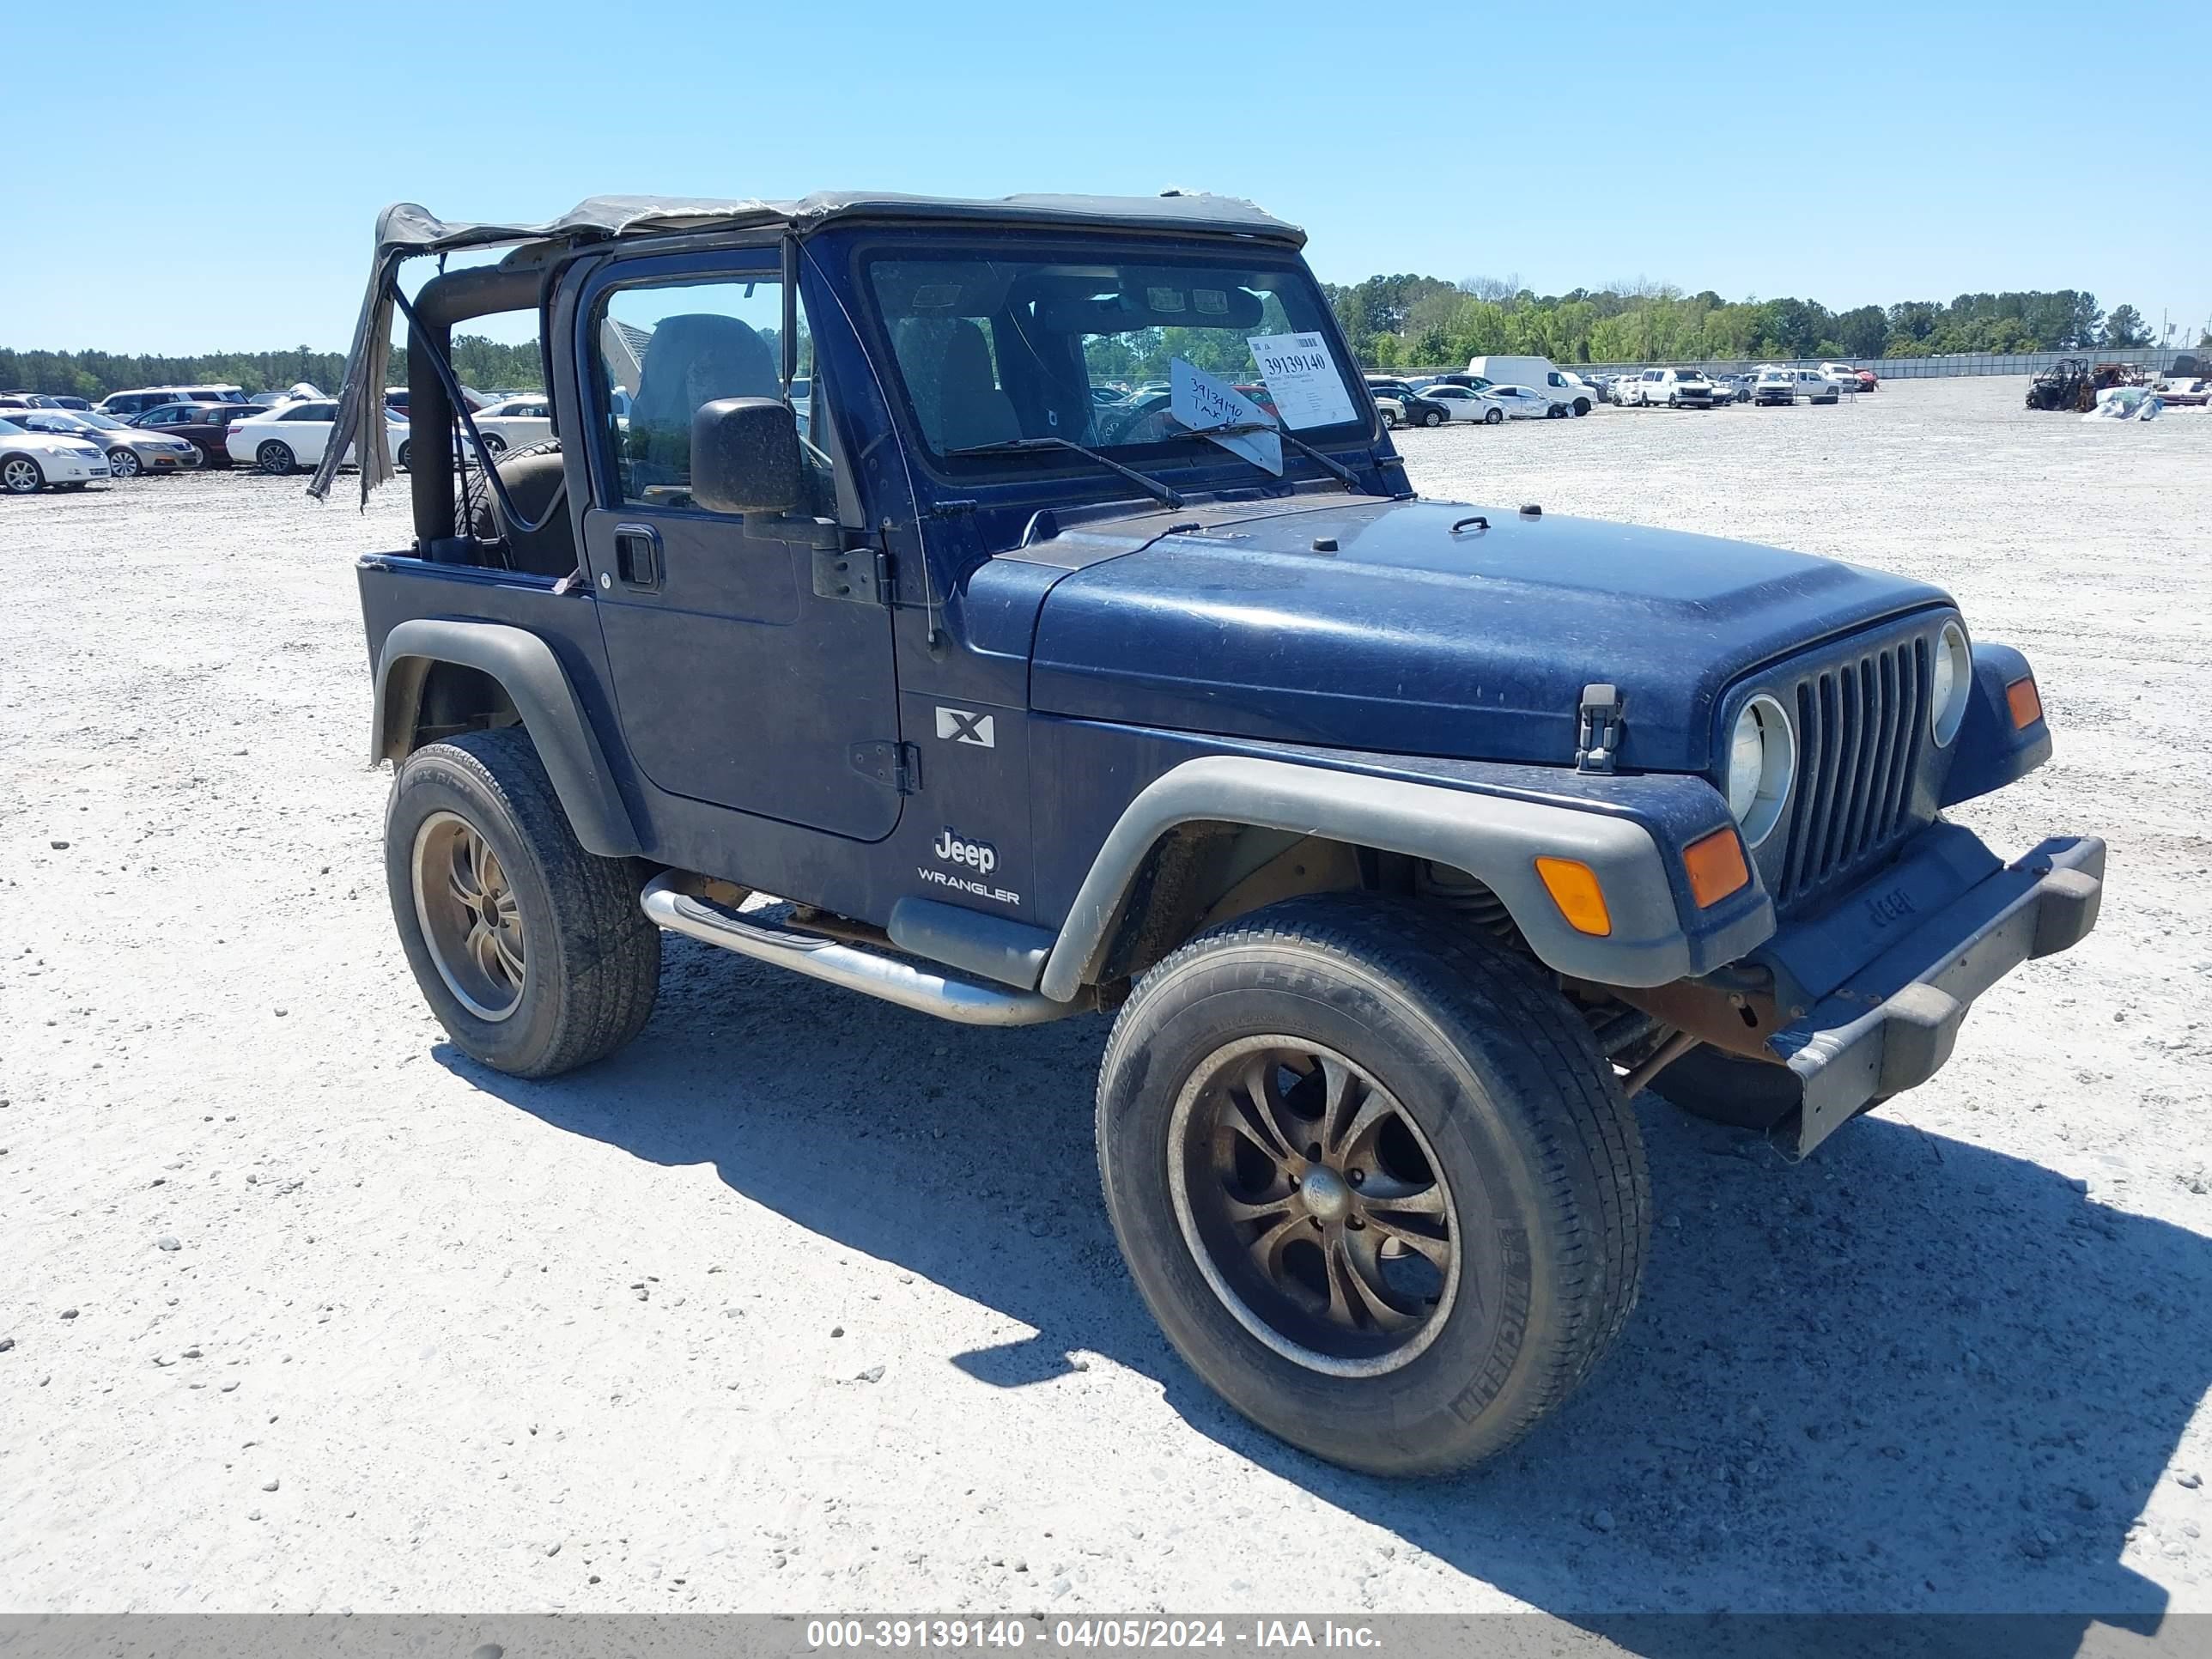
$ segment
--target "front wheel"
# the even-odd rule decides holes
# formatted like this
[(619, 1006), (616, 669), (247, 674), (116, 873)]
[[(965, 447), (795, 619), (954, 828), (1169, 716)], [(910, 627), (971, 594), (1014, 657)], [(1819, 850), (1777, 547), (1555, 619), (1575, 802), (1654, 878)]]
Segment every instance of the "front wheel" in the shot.
[(639, 908), (635, 874), (628, 860), (592, 856), (579, 844), (535, 749), (521, 727), (467, 732), (416, 750), (398, 769), (386, 813), (386, 884), (403, 946), (426, 1000), (458, 1048), (484, 1064), (517, 1076), (546, 1078), (584, 1066), (623, 1047), (647, 1022), (657, 994), (660, 958), (659, 932)]
[(1589, 413), (1592, 405), (1587, 398), (1577, 398), (1572, 406), (1572, 413), (1577, 417), (1585, 416)]
[(119, 446), (107, 453), (112, 477), (121, 478), (139, 477), (143, 471), (143, 465), (136, 452), (125, 446)]
[(1420, 423), (1424, 428), (1433, 428), (1443, 422), (1444, 416), (1435, 409), (1423, 412)]
[(1503, 410), (1493, 407), (1486, 411), (1483, 418), (1486, 424), (1493, 424), (1501, 423), (1505, 417)]
[(1350, 1468), (1388, 1475), (1437, 1473), (1476, 1462), (1516, 1441), (1588, 1376), (1634, 1305), (1650, 1225), (1643, 1148), (1630, 1107), (1572, 1006), (1519, 961), (1492, 951), (1423, 909), (1342, 896), (1295, 898), (1205, 933), (1147, 973), (1117, 1018), (1101, 1069), (1097, 1143), (1106, 1203), (1133, 1278), (1170, 1341), (1203, 1380), (1243, 1414), (1297, 1447)]
[(33, 495), (43, 487), (45, 481), (42, 471), (34, 460), (27, 456), (9, 456), (0, 463), (0, 489), (9, 495)]
[(294, 452), (282, 441), (264, 441), (256, 451), (257, 465), (264, 474), (273, 476), (288, 475), (295, 470), (296, 462)]

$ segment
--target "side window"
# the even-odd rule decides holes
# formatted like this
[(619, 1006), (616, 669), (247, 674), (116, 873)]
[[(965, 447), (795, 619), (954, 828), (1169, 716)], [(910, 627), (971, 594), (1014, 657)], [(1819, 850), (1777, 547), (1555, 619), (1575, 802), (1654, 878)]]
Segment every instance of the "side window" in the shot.
[[(736, 397), (781, 398), (782, 289), (771, 275), (759, 279), (721, 279), (618, 289), (605, 303), (597, 335), (601, 414), (614, 459), (617, 498), (626, 504), (690, 507), (691, 423), (696, 411), (708, 403)], [(811, 342), (802, 315), (799, 328), (797, 374), (811, 374)], [(801, 439), (809, 434), (811, 407), (798, 409)]]

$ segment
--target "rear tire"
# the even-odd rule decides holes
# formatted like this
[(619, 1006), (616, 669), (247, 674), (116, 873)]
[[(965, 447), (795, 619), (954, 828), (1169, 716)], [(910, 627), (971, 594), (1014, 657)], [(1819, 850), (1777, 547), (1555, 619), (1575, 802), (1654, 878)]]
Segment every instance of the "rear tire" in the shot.
[(296, 469), (296, 460), (293, 450), (283, 441), (271, 440), (263, 442), (256, 451), (257, 465), (264, 474), (270, 476), (288, 475)]
[[(1575, 1011), (1527, 968), (1416, 907), (1334, 894), (1290, 900), (1206, 932), (1147, 973), (1117, 1018), (1101, 1066), (1097, 1131), (1105, 1200), (1132, 1277), (1169, 1339), (1206, 1383), (1259, 1425), (1321, 1458), (1377, 1474), (1426, 1474), (1465, 1467), (1512, 1444), (1581, 1383), (1623, 1326), (1636, 1299), (1650, 1220), (1644, 1152), (1632, 1112)], [(1264, 1121), (1247, 1109), (1266, 1092)]]
[(648, 1020), (657, 994), (660, 960), (659, 931), (641, 912), (635, 870), (627, 860), (595, 857), (580, 848), (527, 732), (514, 727), (465, 733), (419, 749), (398, 768), (386, 812), (386, 883), (403, 947), (428, 1003), (458, 1048), (493, 1069), (530, 1079), (555, 1076), (604, 1058), (626, 1044)]

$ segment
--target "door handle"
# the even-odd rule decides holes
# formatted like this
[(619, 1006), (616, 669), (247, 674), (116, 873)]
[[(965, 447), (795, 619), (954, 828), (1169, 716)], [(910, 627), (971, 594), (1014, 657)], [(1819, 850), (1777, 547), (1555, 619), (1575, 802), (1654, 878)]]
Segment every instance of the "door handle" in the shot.
[(662, 545), (659, 532), (650, 525), (621, 524), (615, 527), (613, 540), (617, 574), (627, 586), (642, 589), (657, 589), (661, 586), (663, 568)]

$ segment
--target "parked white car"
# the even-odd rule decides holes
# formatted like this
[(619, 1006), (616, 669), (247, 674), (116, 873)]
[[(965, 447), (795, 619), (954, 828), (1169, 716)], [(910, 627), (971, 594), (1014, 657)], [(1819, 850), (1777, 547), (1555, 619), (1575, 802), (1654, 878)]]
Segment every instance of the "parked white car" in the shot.
[(1761, 370), (1753, 386), (1753, 404), (1761, 406), (1793, 404), (1801, 395), (1814, 404), (1834, 404), (1839, 401), (1841, 388), (1837, 381), (1814, 369), (1771, 368)]
[(29, 495), (48, 488), (76, 491), (94, 480), (107, 480), (112, 475), (106, 454), (100, 447), (63, 434), (31, 431), (7, 418), (0, 418), (0, 490), (9, 495)]
[(1423, 390), (1419, 396), (1444, 406), (1451, 421), (1496, 423), (1508, 417), (1503, 408), (1492, 401), (1492, 392), (1450, 384), (1435, 384)]
[(1859, 370), (1853, 366), (1835, 362), (1823, 362), (1818, 366), (1818, 372), (1823, 376), (1835, 382), (1840, 390), (1856, 394), (1863, 388)]
[(1571, 412), (1569, 405), (1556, 400), (1553, 393), (1522, 385), (1498, 385), (1477, 395), (1489, 402), (1506, 419), (1564, 418)]
[[(337, 409), (335, 401), (301, 401), (273, 409), (267, 414), (233, 423), (226, 435), (226, 447), (234, 465), (255, 466), (266, 474), (281, 475), (320, 463), (330, 440)], [(407, 428), (404, 422), (386, 410), (386, 436), (388, 453), (395, 465), (404, 466), (408, 463)], [(349, 447), (344, 459), (353, 459)]]
[[(550, 402), (544, 393), (526, 395), (496, 403), (474, 412), (473, 420), (487, 453), (495, 458), (510, 448), (518, 448), (545, 441), (552, 436)], [(1124, 400), (1116, 395), (1112, 406), (1120, 407)]]
[(1518, 385), (1536, 392), (1561, 404), (1565, 413), (1585, 415), (1596, 398), (1589, 386), (1561, 370), (1547, 357), (1524, 356), (1486, 356), (1471, 358), (1467, 372), (1499, 385)]
[(1638, 401), (1645, 406), (1713, 408), (1718, 393), (1713, 381), (1699, 368), (1683, 367), (1645, 369), (1641, 375)]

